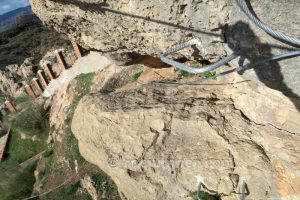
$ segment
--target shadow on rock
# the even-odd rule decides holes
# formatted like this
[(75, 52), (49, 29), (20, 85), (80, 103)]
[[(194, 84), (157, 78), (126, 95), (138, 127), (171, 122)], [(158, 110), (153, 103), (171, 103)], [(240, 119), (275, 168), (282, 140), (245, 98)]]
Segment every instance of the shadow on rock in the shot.
[[(272, 53), (272, 48), (269, 44), (261, 42), (249, 25), (241, 21), (239, 21), (234, 24), (224, 28), (224, 33), (229, 47), (234, 51), (240, 53), (239, 66), (243, 66), (246, 59), (251, 63), (267, 58), (274, 56)], [(297, 94), (293, 92), (292, 88), (289, 88), (284, 81), (284, 77), (281, 71), (281, 67), (278, 61), (271, 61), (254, 67), (254, 70), (259, 80), (266, 86), (272, 89), (280, 91), (292, 101), (296, 108), (300, 111), (300, 98)], [(243, 75), (244, 71), (243, 71), (238, 72)]]

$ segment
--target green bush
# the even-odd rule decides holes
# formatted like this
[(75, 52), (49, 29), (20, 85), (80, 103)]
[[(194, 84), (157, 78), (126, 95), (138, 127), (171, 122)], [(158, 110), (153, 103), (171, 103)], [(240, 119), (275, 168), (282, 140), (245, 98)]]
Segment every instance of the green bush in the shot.
[[(201, 199), (202, 200), (219, 200), (219, 198), (217, 196), (208, 194), (209, 193), (203, 192), (201, 191), (199, 194), (199, 195)], [(197, 192), (190, 192), (190, 196), (195, 200), (199, 199), (197, 197)]]
[(207, 78), (214, 77), (216, 75), (216, 71), (211, 71), (203, 73), (204, 77)]
[(96, 173), (92, 174), (92, 181), (93, 181), (97, 191), (98, 195), (101, 196), (104, 192), (105, 190), (105, 193), (109, 200), (110, 199), (119, 200), (120, 198), (119, 196), (117, 187), (113, 181), (106, 176), (101, 173), (97, 172), (99, 173)]

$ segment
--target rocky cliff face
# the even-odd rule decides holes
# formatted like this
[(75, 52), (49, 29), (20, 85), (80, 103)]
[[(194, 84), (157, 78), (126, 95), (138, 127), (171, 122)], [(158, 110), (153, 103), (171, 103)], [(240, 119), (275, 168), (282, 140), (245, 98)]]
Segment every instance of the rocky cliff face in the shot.
[(271, 125), (259, 125), (249, 119), (234, 104), (233, 100), (226, 95), (222, 95), (220, 89), (213, 86), (206, 89), (216, 94), (209, 93), (205, 88), (200, 89), (195, 87), (175, 88), (159, 88), (155, 85), (147, 85), (136, 89), (104, 94), (99, 94), (85, 97), (80, 103), (73, 118), (72, 129), (79, 141), (81, 153), (88, 161), (96, 164), (103, 170), (112, 177), (125, 197), (129, 199), (189, 199), (189, 192), (197, 190), (199, 179), (204, 183), (206, 191), (220, 195), (224, 199), (240, 199), (242, 181), (246, 179), (250, 192), (249, 199), (299, 199), (300, 186), (299, 167), (299, 147), (300, 137), (276, 128)]
[[(157, 56), (173, 45), (196, 37), (200, 42), (199, 46), (182, 52), (177, 56), (192, 59), (208, 60), (214, 62), (223, 56), (239, 49), (246, 50), (240, 59), (230, 63), (231, 67), (244, 63), (256, 61), (290, 49), (291, 47), (284, 45), (270, 37), (251, 23), (238, 8), (233, 0), (227, 1), (217, 1), (213, 0), (205, 1), (193, 1), (189, 0), (147, 1), (142, 2), (133, 0), (116, 1), (60, 0), (47, 0), (43, 1), (31, 0), (32, 8), (44, 23), (80, 42), (83, 46), (99, 50), (113, 58), (124, 63), (129, 59), (138, 55), (148, 55)], [(252, 84), (250, 91), (255, 91), (262, 99), (270, 97), (272, 102), (282, 102), (265, 93), (264, 88), (279, 91), (293, 103), (298, 111), (300, 107), (299, 99), (300, 91), (298, 79), (300, 72), (300, 57), (277, 62), (268, 63), (258, 66), (253, 70), (248, 70), (236, 78), (232, 75), (233, 79), (244, 80), (251, 80)], [(284, 31), (288, 30), (289, 35), (300, 38), (299, 20), (289, 20), (292, 16), (296, 19), (300, 18), (297, 0), (276, 2), (272, 1), (256, 1), (251, 2), (253, 9), (262, 21), (270, 24), (273, 28)], [(268, 108), (268, 104), (260, 106)], [(276, 111), (268, 111), (269, 114)], [(255, 110), (256, 106), (250, 109)]]
[[(225, 199), (239, 196), (242, 179), (247, 180), (251, 199), (299, 199), (300, 183), (299, 147), (300, 119), (299, 57), (278, 62), (268, 63), (247, 71), (210, 82), (214, 86), (204, 85), (183, 88), (156, 88), (152, 85), (138, 88), (130, 86), (124, 91), (100, 94), (96, 89), (94, 95), (88, 96), (82, 100), (75, 114), (72, 128), (79, 140), (81, 152), (86, 159), (97, 165), (113, 178), (122, 193), (129, 199), (186, 199), (188, 192), (197, 190), (197, 178), (202, 180), (208, 191), (219, 194)], [(32, 8), (44, 23), (76, 40), (84, 46), (101, 51), (105, 55), (119, 62), (125, 63), (140, 55), (150, 55), (156, 57), (173, 45), (196, 37), (201, 42), (199, 46), (183, 51), (176, 56), (180, 58), (215, 61), (224, 56), (240, 49), (246, 50), (239, 60), (230, 63), (229, 67), (258, 60), (293, 48), (276, 41), (254, 26), (239, 10), (233, 1), (194, 1), (190, 0), (144, 1), (129, 0), (111, 1), (31, 0)], [(300, 18), (298, 1), (259, 1), (255, 0), (250, 3), (261, 20), (272, 25), (275, 29), (288, 30), (289, 34), (299, 38), (300, 20), (290, 21), (291, 17)]]

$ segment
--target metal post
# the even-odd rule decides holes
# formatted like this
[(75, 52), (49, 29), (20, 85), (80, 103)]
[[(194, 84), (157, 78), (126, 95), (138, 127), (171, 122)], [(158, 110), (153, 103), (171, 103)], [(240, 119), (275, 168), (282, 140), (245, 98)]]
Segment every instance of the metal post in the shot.
[(46, 73), (47, 73), (51, 80), (54, 80), (55, 78), (54, 74), (49, 63), (44, 63), (44, 69)]
[(27, 85), (25, 85), (25, 90), (27, 94), (34, 98), (36, 97), (36, 96), (31, 86)]
[(33, 85), (34, 85), (36, 90), (39, 96), (40, 95), (43, 93), (43, 89), (40, 84), (37, 78), (33, 78), (32, 81)]
[(75, 52), (76, 57), (78, 58), (82, 57), (82, 51), (80, 46), (74, 41), (70, 42), (72, 43), (73, 48)]
[(39, 70), (38, 73), (39, 79), (40, 77), (41, 82), (44, 87), (44, 89), (46, 89), (48, 85), (48, 82), (45, 76), (43, 71), (41, 70)]
[(5, 101), (5, 104), (7, 108), (10, 112), (17, 112), (17, 110), (13, 104), (9, 101)]
[(57, 60), (61, 67), (61, 71), (63, 71), (67, 69), (67, 65), (64, 58), (61, 50), (56, 50), (55, 52)]

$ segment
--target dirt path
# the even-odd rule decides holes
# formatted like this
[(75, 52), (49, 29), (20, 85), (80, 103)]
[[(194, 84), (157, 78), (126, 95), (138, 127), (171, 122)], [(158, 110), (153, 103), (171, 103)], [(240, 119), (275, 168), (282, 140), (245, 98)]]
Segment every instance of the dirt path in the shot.
[(43, 94), (44, 97), (49, 97), (55, 93), (60, 87), (64, 85), (68, 85), (70, 81), (74, 79), (77, 75), (84, 74), (94, 72), (104, 68), (112, 63), (111, 62), (111, 61), (97, 52), (90, 52), (88, 55), (78, 59), (73, 66), (69, 69), (62, 72), (59, 77), (54, 80), (51, 81), (46, 89)]

